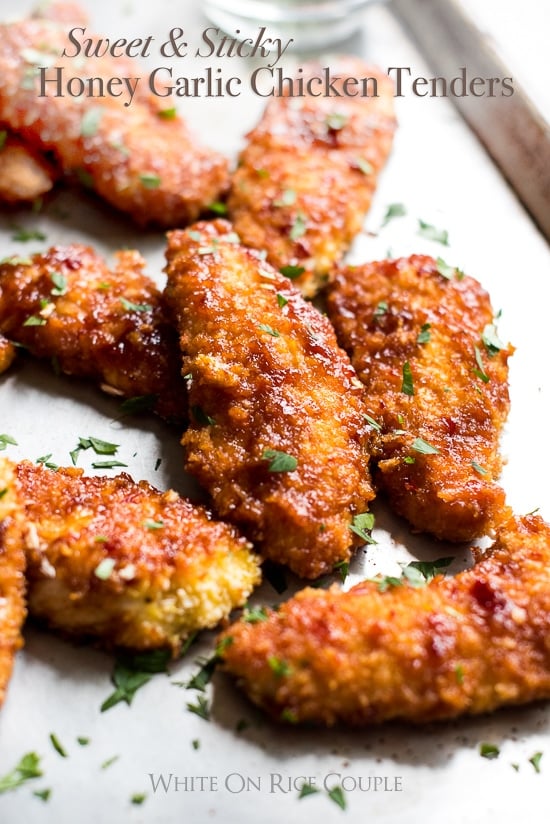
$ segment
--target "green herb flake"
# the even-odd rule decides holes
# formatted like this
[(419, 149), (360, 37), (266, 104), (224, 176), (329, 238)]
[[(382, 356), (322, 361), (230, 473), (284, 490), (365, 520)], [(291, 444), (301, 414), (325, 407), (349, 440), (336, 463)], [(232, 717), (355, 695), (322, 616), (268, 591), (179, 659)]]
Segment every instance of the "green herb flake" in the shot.
[(536, 773), (540, 773), (541, 771), (540, 766), (540, 762), (543, 756), (543, 752), (539, 751), (534, 754), (528, 760), (532, 765)]
[(157, 174), (150, 172), (145, 172), (139, 175), (139, 179), (144, 188), (151, 190), (159, 188), (161, 184), (161, 178)]
[(207, 700), (205, 696), (199, 695), (196, 703), (187, 703), (186, 707), (188, 711), (197, 715), (201, 718), (206, 721), (210, 721), (210, 708)]
[(210, 416), (198, 405), (191, 406), (191, 411), (194, 419), (198, 425), (202, 426), (206, 426), (215, 425), (216, 423), (215, 419)]
[(336, 112), (328, 115), (325, 120), (326, 125), (329, 130), (334, 131), (338, 131), (345, 127), (349, 119), (348, 115), (341, 113), (336, 113)]
[(51, 290), (51, 296), (62, 296), (66, 294), (68, 290), (67, 280), (62, 274), (58, 272), (53, 271), (49, 273), (53, 286)]
[(511, 767), (517, 772), (519, 772), (520, 768), (520, 765), (517, 763), (511, 763)]
[(292, 189), (285, 189), (282, 193), (280, 198), (273, 201), (273, 206), (277, 207), (292, 206), (296, 201), (296, 191)]
[(272, 336), (273, 337), (280, 337), (280, 332), (277, 330), (266, 324), (259, 324), (258, 327), (260, 330)]
[(472, 460), (471, 464), (472, 468), (479, 474), (485, 477), (488, 473), (488, 471), (478, 463)]
[(491, 760), (496, 759), (500, 756), (500, 751), (499, 747), (493, 744), (489, 743), (481, 743), (479, 747), (479, 753), (482, 757)]
[(296, 458), (284, 452), (272, 449), (265, 449), (262, 454), (261, 459), (263, 461), (269, 461), (268, 472), (290, 472), (295, 471), (298, 465), (298, 462)]
[(487, 383), (491, 380), (485, 371), (481, 355), (481, 350), (476, 346), (474, 346), (475, 359), (477, 364), (478, 368), (473, 370), (473, 373), (481, 380), (485, 383)]
[(287, 662), (273, 655), (268, 657), (267, 662), (270, 668), (274, 674), (278, 677), (284, 677), (290, 675), (291, 669)]
[(95, 106), (89, 108), (84, 114), (81, 121), (80, 133), (82, 137), (91, 137), (97, 134), (98, 128), (103, 115), (103, 108), (99, 106)]
[(431, 336), (431, 323), (424, 323), (421, 327), (420, 331), (417, 336), (416, 340), (418, 344), (425, 344), (430, 342)]
[(355, 515), (352, 520), (352, 523), (349, 528), (353, 533), (357, 535), (366, 543), (371, 544), (375, 544), (376, 542), (372, 537), (370, 533), (374, 527), (374, 515), (368, 512)]
[(448, 265), (442, 257), (438, 257), (436, 261), (437, 266), (437, 270), (440, 275), (446, 279), (451, 280), (456, 274), (458, 270), (454, 266)]
[(346, 561), (340, 561), (333, 566), (333, 571), (339, 572), (341, 579), (342, 583), (344, 583), (349, 573), (349, 563)]
[(151, 680), (152, 673), (144, 671), (139, 671), (125, 665), (117, 661), (112, 675), (112, 680), (116, 690), (105, 700), (101, 706), (101, 712), (104, 712), (123, 701), (129, 705), (131, 704), (138, 689), (139, 689)]
[(290, 231), (289, 236), (292, 241), (295, 241), (304, 236), (307, 230), (307, 222), (305, 217), (300, 211), (296, 216)]
[(377, 305), (374, 311), (373, 316), (375, 320), (381, 317), (387, 313), (389, 308), (387, 301), (380, 301)]
[(159, 110), (157, 112), (157, 116), (161, 119), (168, 120), (172, 120), (177, 118), (177, 111), (176, 107), (170, 107), (170, 108)]
[(220, 201), (214, 201), (208, 205), (208, 210), (218, 215), (223, 216), (228, 213), (228, 208), (226, 204)]
[(144, 793), (136, 793), (132, 795), (130, 800), (132, 804), (136, 805), (140, 805), (143, 804), (147, 797), (148, 796)]
[(252, 607), (245, 606), (242, 617), (242, 621), (244, 622), (253, 624), (262, 622), (268, 619), (269, 615), (266, 606)]
[(68, 757), (65, 749), (64, 749), (56, 735), (51, 732), (49, 737), (53, 747), (58, 753), (61, 757), (66, 758)]
[(23, 326), (26, 327), (34, 327), (43, 326), (47, 324), (47, 319), (39, 316), (31, 315), (24, 321)]
[(51, 788), (46, 788), (46, 789), (34, 791), (32, 795), (38, 798), (44, 802), (48, 801), (50, 797), (52, 792)]
[(440, 450), (421, 438), (416, 437), (410, 447), (417, 452), (428, 455), (433, 454), (440, 454)]
[(364, 416), (370, 426), (378, 432), (381, 432), (382, 428), (380, 424), (368, 414), (365, 414)]
[(4, 148), (7, 138), (8, 134), (6, 130), (0, 130), (0, 151)]
[(379, 575), (375, 577), (367, 580), (369, 580), (373, 583), (377, 584), (378, 591), (382, 593), (393, 587), (398, 587), (403, 585), (403, 578), (401, 577), (384, 575)]
[(449, 566), (454, 559), (451, 557), (444, 557), (431, 561), (412, 561), (403, 568), (404, 577), (415, 586), (424, 586)]
[(414, 389), (412, 372), (409, 361), (405, 361), (402, 372), (402, 381), (401, 392), (409, 396), (414, 396)]
[(146, 312), (150, 312), (153, 308), (151, 304), (143, 303), (140, 304), (132, 302), (128, 300), (121, 296), (120, 301), (123, 306), (127, 311)]
[(0, 778), (0, 794), (16, 789), (28, 780), (42, 776), (43, 774), (39, 767), (40, 763), (40, 758), (35, 752), (31, 752), (24, 755), (16, 766), (8, 773)]
[(20, 227), (14, 227), (14, 232), (12, 235), (12, 240), (19, 242), (27, 242), (31, 240), (44, 241), (48, 238), (42, 231), (33, 229), (27, 229)]
[(355, 166), (365, 175), (368, 176), (373, 174), (375, 170), (371, 163), (363, 157), (357, 157), (354, 162)]
[(464, 683), (464, 670), (462, 665), (460, 664), (457, 664), (454, 671), (455, 673), (456, 684), (461, 685)]
[(198, 750), (200, 747), (200, 740), (198, 739), (193, 739), (192, 742), (192, 746), (194, 750)]
[(52, 453), (47, 454), (36, 459), (36, 463), (44, 465), (48, 469), (55, 471), (59, 468), (57, 464), (51, 461)]
[(83, 168), (78, 168), (75, 173), (77, 178), (82, 185), (87, 188), (92, 189), (94, 188), (94, 179), (91, 173)]
[(104, 770), (108, 768), (117, 761), (118, 761), (120, 757), (118, 754), (107, 759), (103, 762), (101, 763), (100, 767), (103, 771)]
[(22, 265), (26, 266), (32, 264), (32, 261), (30, 257), (26, 257), (14, 255), (0, 259), (0, 264), (7, 264), (15, 266)]
[(0, 501), (8, 492), (8, 488), (6, 487), (7, 488), (0, 489)]
[(498, 336), (496, 328), (494, 324), (487, 324), (482, 331), (481, 339), (490, 357), (495, 356), (500, 351), (506, 348), (505, 345)]
[(13, 445), (17, 446), (18, 442), (10, 435), (3, 433), (5, 434), (0, 434), (0, 451), (4, 451), (8, 445)]
[(447, 230), (440, 229), (431, 224), (419, 219), (418, 222), (418, 235), (427, 239), (441, 244), (447, 246), (449, 245), (449, 236)]
[(281, 293), (277, 293), (276, 298), (277, 296), (277, 301), (279, 308), (283, 308), (289, 303), (288, 299), (284, 297)]
[(149, 395), (136, 396), (126, 399), (121, 403), (120, 408), (123, 416), (130, 415), (139, 414), (153, 409), (158, 400), (158, 394), (147, 394)]
[(255, 170), (257, 175), (262, 179), (266, 179), (270, 177), (270, 174), (268, 170), (263, 168), (258, 168)]
[(113, 572), (116, 563), (115, 559), (111, 558), (104, 558), (96, 567), (94, 570), (94, 575), (101, 580), (108, 580), (111, 576)]
[(328, 791), (328, 797), (339, 807), (343, 810), (345, 810), (347, 806), (347, 803), (344, 791), (338, 784)]
[(416, 459), (412, 456), (405, 456), (403, 459), (403, 463), (408, 464), (406, 465), (411, 465), (415, 463), (416, 463)]
[(96, 469), (110, 469), (118, 467), (125, 467), (129, 466), (126, 463), (115, 460), (111, 460), (109, 461), (97, 461), (92, 463), (92, 467)]
[(304, 782), (301, 786), (298, 797), (299, 800), (306, 797), (320, 792), (321, 791), (309, 782)]
[(291, 280), (293, 280), (299, 277), (306, 271), (305, 267), (301, 266), (291, 265), (286, 265), (279, 269), (280, 273), (287, 277)]
[(90, 738), (81, 736), (78, 736), (76, 740), (80, 746), (88, 746), (90, 743)]
[(394, 203), (389, 205), (384, 216), (382, 223), (382, 227), (386, 226), (392, 219), (405, 216), (407, 215), (407, 211), (405, 206), (401, 203)]

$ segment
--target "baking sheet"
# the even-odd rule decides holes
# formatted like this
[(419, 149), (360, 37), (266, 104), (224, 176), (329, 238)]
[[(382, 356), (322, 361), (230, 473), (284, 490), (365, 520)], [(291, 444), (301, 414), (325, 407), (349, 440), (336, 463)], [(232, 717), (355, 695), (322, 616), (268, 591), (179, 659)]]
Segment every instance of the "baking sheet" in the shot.
[[(44, 776), (0, 798), (1, 824), (128, 822), (175, 824), (181, 822), (301, 822), (317, 816), (328, 822), (371, 820), (384, 824), (481, 822), (495, 816), (505, 824), (550, 814), (546, 774), (550, 767), (550, 728), (546, 703), (497, 713), (492, 716), (416, 729), (401, 724), (354, 732), (279, 728), (259, 716), (224, 676), (216, 675), (207, 695), (212, 704), (211, 721), (205, 721), (185, 709), (197, 694), (171, 683), (185, 681), (198, 669), (194, 659), (211, 651), (213, 634), (206, 634), (182, 661), (138, 691), (131, 708), (122, 703), (102, 715), (98, 708), (111, 691), (112, 658), (96, 650), (77, 647), (30, 627), (0, 717), (0, 776), (9, 771), (26, 751), (39, 753)], [(550, 464), (550, 440), (545, 432), (550, 415), (549, 383), (544, 364), (547, 312), (544, 296), (550, 261), (548, 248), (510, 190), (448, 100), (407, 95), (396, 101), (400, 128), (363, 234), (349, 255), (352, 262), (417, 252), (439, 255), (478, 278), (491, 292), (495, 309), (501, 309), (500, 334), (518, 347), (511, 363), (512, 409), (502, 444), (508, 461), (502, 478), (510, 502), (519, 514), (537, 508), (550, 518), (547, 468)], [(79, 436), (91, 435), (121, 444), (119, 454), (133, 476), (185, 493), (197, 491), (183, 473), (178, 434), (153, 418), (120, 420), (118, 403), (86, 385), (54, 376), (47, 366), (21, 362), (0, 379), (0, 429), (19, 442), (5, 453), (14, 458), (52, 456), (51, 460), (66, 465)], [(137, 247), (148, 260), (148, 272), (162, 284), (163, 234), (140, 231), (86, 195), (59, 191), (40, 215), (21, 211), (0, 215), (3, 255), (29, 253), (59, 242), (86, 241), (108, 256), (122, 246)], [(147, 5), (118, 0), (96, 0), (87, 4), (93, 29), (126, 37), (153, 34), (161, 40), (173, 26), (182, 26), (196, 40), (207, 24), (194, 4), (161, 0)], [(192, 99), (178, 103), (205, 141), (233, 157), (262, 108), (262, 100), (245, 92), (237, 99)], [(377, 571), (396, 572), (398, 560), (447, 556), (450, 547), (414, 536), (377, 501), (376, 546), (359, 552), (346, 586)], [(431, 75), (388, 7), (371, 6), (364, 16), (364, 31), (344, 48), (364, 55), (383, 66), (410, 66), (415, 75)], [(298, 787), (312, 776), (319, 787), (344, 784), (347, 810), (343, 811), (323, 792), (299, 800)], [(418, 218), (449, 230), (450, 249), (417, 236)], [(48, 240), (23, 244), (12, 241), (13, 225), (42, 229)], [(389, 203), (403, 202), (409, 214), (380, 227)], [(2, 0), (2, 16), (22, 14), (33, 4)], [(479, 757), (480, 741), (500, 746), (500, 758), (490, 761)], [(255, 66), (240, 60), (220, 63), (232, 74), (246, 75)], [(272, 603), (278, 598), (268, 583), (254, 596), (257, 603)], [(64, 747), (68, 758), (61, 758), (48, 739), (53, 731)], [(537, 774), (528, 758), (545, 750)], [(186, 73), (202, 71), (205, 64), (188, 60)], [(53, 790), (47, 803), (32, 794), (45, 788)], [(468, 552), (459, 547), (456, 566), (468, 563)], [(79, 463), (91, 472), (91, 457), (83, 452)], [(146, 793), (143, 805), (130, 803), (134, 793)], [(88, 747), (77, 744), (78, 735), (91, 739)]]

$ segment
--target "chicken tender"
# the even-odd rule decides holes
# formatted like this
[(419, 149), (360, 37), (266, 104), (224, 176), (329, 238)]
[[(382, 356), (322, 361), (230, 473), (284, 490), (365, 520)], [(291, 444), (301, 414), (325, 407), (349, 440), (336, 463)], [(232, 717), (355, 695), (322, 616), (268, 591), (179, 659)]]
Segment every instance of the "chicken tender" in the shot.
[(348, 560), (356, 538), (350, 529), (354, 513), (362, 513), (373, 496), (368, 471), (368, 429), (363, 412), (362, 388), (345, 353), (339, 348), (328, 320), (303, 299), (296, 287), (252, 251), (240, 245), (228, 222), (220, 220), (169, 233), (166, 299), (182, 338), (183, 374), (188, 377), (191, 426), (182, 439), (187, 454), (187, 468), (211, 494), (217, 513), (242, 527), (267, 558), (286, 564), (301, 577), (313, 578)]
[(509, 408), (507, 360), (514, 348), (499, 341), (493, 322), (493, 312), (489, 297), (476, 280), (429, 257), (417, 256), (341, 269), (329, 291), (328, 311), (341, 345), (348, 351), (357, 373), (365, 385), (368, 412), (381, 429), (374, 456), (377, 463), (376, 484), (385, 491), (394, 510), (408, 520), (415, 530), (425, 531), (448, 541), (467, 541), (491, 532), (506, 513), (504, 492), (495, 482), (502, 468), (497, 442)]
[[(248, 142), (241, 156), (239, 167), (233, 176), (228, 206), (236, 231), (247, 246), (267, 251), (268, 259), (276, 268), (287, 267), (306, 296), (313, 296), (326, 281), (335, 263), (340, 260), (361, 228), (375, 190), (377, 179), (390, 151), (396, 123), (393, 108), (393, 86), (387, 75), (355, 58), (340, 58), (330, 72), (333, 87), (341, 93), (351, 78), (372, 78), (376, 84), (377, 97), (277, 96), (270, 101), (260, 122), (248, 136)], [(317, 63), (303, 67), (303, 82), (323, 77), (324, 70)], [(374, 85), (371, 79), (368, 87), (372, 94)]]
[(56, 175), (55, 170), (45, 159), (16, 137), (8, 135), (7, 131), (0, 129), (0, 201), (11, 204), (29, 201), (34, 201), (52, 189)]
[(2, 706), (11, 674), (15, 653), (23, 644), (21, 630), (26, 614), (25, 601), (24, 556), (21, 546), (21, 522), (17, 514), (18, 505), (15, 486), (13, 467), (8, 460), (0, 458), (0, 706)]
[(67, 635), (95, 639), (107, 646), (143, 650), (169, 647), (176, 655), (183, 639), (196, 630), (213, 627), (235, 607), (243, 604), (260, 578), (258, 561), (247, 542), (230, 526), (213, 520), (205, 509), (179, 497), (174, 491), (162, 493), (145, 482), (135, 483), (126, 473), (114, 478), (83, 476), (81, 470), (68, 468), (52, 471), (25, 461), (17, 466), (17, 485), (27, 521), (22, 538), (28, 561), (29, 613)]
[[(181, 225), (193, 220), (228, 187), (228, 163), (221, 155), (201, 146), (172, 107), (150, 93), (147, 84), (137, 80), (143, 73), (138, 64), (128, 58), (104, 54), (106, 42), (85, 30), (85, 36), (93, 41), (92, 52), (102, 56), (84, 56), (84, 49), (75, 62), (75, 45), (69, 41), (68, 33), (80, 20), (69, 23), (68, 13), (57, 14), (55, 8), (50, 20), (36, 17), (0, 25), (0, 121), (40, 153), (51, 152), (64, 173), (78, 178), (116, 208), (131, 215), (140, 224), (153, 224), (165, 227)], [(128, 87), (118, 97), (100, 92), (112, 77), (126, 77), (134, 91), (131, 99)], [(93, 96), (86, 87), (82, 96), (68, 96), (64, 84), (75, 75), (94, 87)], [(77, 18), (82, 15), (74, 7), (71, 12)], [(63, 7), (65, 13), (72, 7)]]
[(29, 259), (12, 258), (0, 264), (0, 333), (10, 340), (23, 345), (35, 356), (54, 359), (59, 369), (69, 375), (90, 378), (99, 382), (105, 391), (120, 396), (149, 398), (157, 413), (168, 420), (183, 421), (186, 416), (185, 387), (181, 378), (177, 336), (165, 317), (161, 292), (143, 272), (145, 262), (136, 251), (117, 252), (115, 268), (110, 269), (104, 260), (87, 246), (73, 244), (54, 247)]
[(440, 575), (424, 588), (415, 588), (407, 584), (381, 592), (376, 583), (365, 581), (344, 594), (336, 586), (325, 592), (308, 587), (262, 621), (253, 625), (242, 620), (230, 627), (222, 637), (233, 639), (223, 646), (224, 668), (239, 679), (250, 698), (280, 720), (297, 723), (368, 725), (392, 719), (419, 722), (448, 719), (465, 714), (481, 714), (502, 707), (550, 697), (550, 528), (539, 517), (531, 516), (502, 525), (492, 550), (475, 567), (448, 579)]

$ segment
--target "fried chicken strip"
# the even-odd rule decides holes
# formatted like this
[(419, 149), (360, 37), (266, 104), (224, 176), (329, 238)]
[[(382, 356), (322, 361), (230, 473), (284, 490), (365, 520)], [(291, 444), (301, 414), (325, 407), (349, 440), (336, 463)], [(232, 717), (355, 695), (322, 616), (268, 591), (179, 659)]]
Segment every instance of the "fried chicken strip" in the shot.
[(501, 343), (496, 335), (490, 298), (478, 282), (427, 257), (417, 256), (341, 269), (329, 291), (327, 308), (341, 345), (347, 350), (360, 379), (365, 383), (368, 412), (382, 429), (374, 455), (377, 465), (376, 484), (386, 492), (392, 507), (415, 528), (449, 541), (468, 541), (491, 531), (506, 513), (504, 492), (495, 482), (502, 465), (497, 442), (509, 408), (507, 359), (514, 349)]
[[(165, 227), (182, 225), (194, 219), (226, 188), (228, 180), (227, 161), (221, 155), (200, 145), (185, 123), (162, 98), (152, 96), (138, 64), (128, 58), (104, 54), (105, 41), (89, 33), (78, 19), (70, 26), (68, 13), (59, 14), (54, 11), (48, 19), (36, 17), (0, 25), (0, 120), (38, 152), (51, 152), (64, 173), (76, 176), (117, 209), (130, 214), (139, 224), (154, 224)], [(78, 27), (77, 35), (93, 40), (93, 48), (103, 56), (75, 57), (75, 45), (69, 41), (68, 31)], [(125, 77), (134, 91), (132, 101), (127, 87), (124, 96), (96, 95), (112, 77)], [(83, 95), (70, 97), (63, 84), (76, 76), (85, 84), (90, 77), (96, 90), (94, 98), (84, 89)], [(77, 18), (83, 16), (74, 6), (71, 13)], [(62, 96), (57, 96), (59, 80)], [(61, 55), (65, 49), (70, 57)]]
[(418, 589), (406, 584), (380, 592), (376, 583), (365, 581), (344, 594), (336, 586), (327, 591), (306, 588), (276, 611), (269, 611), (267, 620), (254, 624), (239, 621), (223, 634), (233, 641), (224, 647), (224, 667), (238, 679), (251, 699), (279, 719), (299, 723), (367, 725), (394, 719), (418, 723), (489, 712), (506, 705), (524, 703), (550, 697), (550, 529), (540, 517), (530, 516), (501, 526), (492, 550), (475, 567), (448, 579), (439, 574), (426, 588)]
[(211, 494), (217, 513), (242, 527), (267, 558), (286, 564), (301, 577), (316, 577), (348, 559), (355, 539), (350, 529), (354, 513), (362, 513), (373, 496), (368, 472), (367, 427), (363, 413), (362, 389), (326, 318), (304, 300), (292, 283), (259, 258), (258, 254), (239, 245), (229, 223), (219, 220), (168, 233), (166, 300), (181, 336), (184, 375), (188, 375), (191, 426), (183, 437), (188, 469)]
[(21, 523), (17, 515), (18, 506), (13, 468), (10, 462), (0, 457), (0, 708), (4, 701), (7, 687), (12, 671), (15, 653), (23, 644), (21, 629), (26, 616), (25, 599), (25, 581), (24, 576), (25, 560), (21, 545)]
[(0, 201), (11, 204), (34, 201), (52, 189), (56, 175), (55, 169), (43, 157), (15, 136), (9, 135), (7, 131), (0, 129)]
[(35, 356), (54, 359), (64, 373), (97, 380), (108, 393), (126, 397), (149, 397), (156, 413), (169, 420), (183, 421), (186, 416), (185, 388), (181, 378), (177, 336), (165, 317), (161, 292), (143, 272), (145, 261), (136, 251), (117, 252), (115, 268), (110, 268), (89, 246), (73, 245), (53, 247), (43, 254), (36, 254), (29, 259), (12, 259), (0, 264), (0, 332), (7, 338), (25, 346)]
[(113, 478), (83, 476), (81, 470), (69, 468), (52, 471), (24, 461), (16, 467), (17, 489), (25, 511), (26, 526), (22, 541), (28, 560), (29, 613), (67, 635), (101, 640), (103, 645), (141, 650), (167, 647), (176, 655), (183, 639), (196, 630), (215, 627), (233, 608), (244, 603), (260, 577), (258, 561), (249, 544), (230, 526), (212, 520), (207, 511), (170, 491), (162, 493), (144, 481), (136, 483), (125, 473)]
[[(340, 260), (361, 228), (375, 190), (377, 179), (390, 151), (396, 124), (393, 109), (393, 85), (386, 75), (356, 58), (342, 58), (331, 69), (332, 86), (342, 94), (352, 78), (373, 78), (377, 86), (378, 97), (343, 96), (337, 97), (307, 95), (302, 98), (283, 95), (271, 99), (259, 123), (248, 136), (248, 142), (241, 155), (239, 167), (233, 175), (228, 207), (236, 231), (247, 246), (267, 251), (269, 261), (277, 268), (291, 266), (297, 272), (304, 270), (295, 281), (306, 296), (313, 296), (326, 281), (335, 263)], [(303, 66), (303, 79), (322, 78), (324, 70), (317, 63)]]

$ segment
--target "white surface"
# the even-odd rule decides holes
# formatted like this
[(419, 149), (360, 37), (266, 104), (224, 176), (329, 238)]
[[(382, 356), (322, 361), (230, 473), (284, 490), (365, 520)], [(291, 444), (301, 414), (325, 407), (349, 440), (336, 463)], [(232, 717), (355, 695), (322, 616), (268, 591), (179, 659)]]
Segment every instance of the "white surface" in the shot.
[[(212, 719), (208, 724), (184, 708), (197, 694), (170, 684), (186, 680), (197, 669), (193, 659), (211, 650), (211, 636), (193, 648), (186, 661), (174, 666), (169, 677), (159, 675), (138, 692), (131, 707), (121, 704), (101, 715), (98, 707), (110, 693), (111, 658), (97, 651), (74, 647), (45, 633), (29, 629), (0, 718), (0, 776), (13, 767), (23, 753), (33, 750), (41, 755), (44, 777), (0, 798), (1, 824), (128, 822), (163, 824), (218, 822), (233, 824), (301, 822), (318, 815), (324, 822), (375, 821), (384, 824), (459, 824), (497, 819), (502, 824), (545, 819), (550, 813), (546, 776), (550, 767), (550, 729), (547, 704), (502, 712), (491, 717), (417, 729), (399, 726), (352, 732), (280, 729), (263, 720), (224, 677), (214, 678)], [(550, 440), (545, 432), (550, 415), (549, 385), (546, 366), (548, 249), (481, 149), (446, 100), (406, 97), (398, 101), (400, 128), (393, 153), (367, 221), (367, 230), (377, 233), (388, 203), (404, 202), (410, 216), (394, 220), (376, 236), (362, 236), (353, 249), (352, 261), (423, 251), (441, 256), (479, 278), (492, 294), (495, 309), (502, 308), (501, 336), (518, 346), (511, 367), (512, 410), (502, 447), (508, 459), (503, 481), (514, 508), (521, 513), (539, 507), (550, 518), (547, 468), (550, 464)], [(122, 444), (119, 454), (135, 477), (146, 477), (159, 486), (187, 490), (177, 434), (151, 419), (116, 422), (117, 405), (91, 388), (54, 377), (47, 367), (26, 363), (0, 378), (0, 431), (14, 435), (20, 446), (8, 448), (8, 456), (34, 458), (51, 452), (56, 463), (66, 464), (79, 435), (92, 435)], [(148, 257), (150, 273), (162, 282), (163, 234), (141, 233), (91, 200), (60, 193), (43, 216), (20, 213), (0, 217), (3, 254), (25, 254), (54, 243), (86, 239), (107, 255), (122, 245), (136, 246)], [(88, 4), (94, 29), (124, 36), (147, 33), (161, 36), (178, 24), (196, 35), (205, 25), (190, 3), (129, 4), (126, 0), (98, 0)], [(180, 104), (204, 139), (232, 156), (262, 108), (262, 100), (244, 94), (237, 100), (189, 100)], [(411, 537), (403, 523), (394, 521), (381, 504), (376, 504), (378, 546), (359, 554), (353, 572), (372, 575), (375, 567), (390, 571), (397, 559), (448, 556), (450, 547)], [(365, 40), (350, 44), (384, 67), (409, 64), (415, 73), (428, 75), (427, 69), (386, 8), (373, 7), (365, 14)], [(300, 783), (299, 776), (314, 776), (320, 785), (331, 772), (358, 778), (386, 776), (390, 787), (400, 778), (401, 792), (348, 792), (345, 814), (323, 793), (298, 801), (298, 790), (270, 792), (274, 773)], [(153, 793), (148, 773), (178, 776), (206, 776), (216, 780), (218, 789), (186, 790)], [(450, 250), (416, 236), (417, 217), (450, 230)], [(12, 242), (11, 223), (40, 227), (48, 234), (45, 244)], [(252, 781), (248, 791), (232, 792), (225, 788), (226, 777), (236, 772)], [(501, 746), (500, 759), (488, 762), (477, 754), (481, 740)], [(2, 1), (2, 14), (22, 13), (31, 3)], [(49, 743), (50, 731), (57, 735), (70, 756), (62, 760)], [(538, 776), (527, 760), (538, 750), (545, 751)], [(52, 797), (46, 804), (32, 795), (33, 790), (52, 787)], [(257, 602), (274, 602), (275, 594), (265, 584)], [(143, 806), (131, 805), (130, 796), (138, 791), (148, 793)], [(237, 734), (234, 727), (241, 717), (251, 720), (248, 729)], [(230, 73), (246, 72), (245, 64), (234, 60)], [(119, 760), (104, 771), (99, 765), (116, 754)], [(76, 744), (77, 735), (91, 738), (88, 748)], [(79, 463), (88, 469), (92, 459), (84, 452)], [(228, 783), (236, 791), (240, 780), (236, 775)], [(188, 64), (187, 74), (205, 67)], [(468, 556), (460, 550), (458, 564)]]

